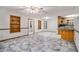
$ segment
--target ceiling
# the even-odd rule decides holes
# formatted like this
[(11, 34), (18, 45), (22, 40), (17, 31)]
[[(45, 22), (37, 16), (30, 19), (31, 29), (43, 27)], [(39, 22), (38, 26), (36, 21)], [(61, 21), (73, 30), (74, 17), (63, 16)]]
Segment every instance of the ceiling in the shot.
[(15, 11), (26, 15), (29, 16), (38, 18), (42, 18), (46, 16), (50, 17), (57, 16), (64, 16), (73, 14), (77, 14), (75, 13), (79, 14), (79, 10), (78, 12), (79, 9), (79, 6), (39, 6), (41, 7), (48, 13), (42, 13), (44, 12), (40, 13), (34, 13), (36, 14), (29, 13), (26, 11), (27, 7), (28, 6), (0, 6), (0, 8), (5, 8), (9, 10)]

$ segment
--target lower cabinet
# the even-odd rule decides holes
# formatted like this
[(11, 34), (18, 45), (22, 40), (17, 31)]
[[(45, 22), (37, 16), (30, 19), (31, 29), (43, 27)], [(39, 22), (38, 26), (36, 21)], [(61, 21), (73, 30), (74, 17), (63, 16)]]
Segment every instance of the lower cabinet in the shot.
[(68, 41), (74, 41), (74, 30), (64, 29), (59, 29), (58, 32), (59, 30), (59, 34), (60, 34), (62, 39)]

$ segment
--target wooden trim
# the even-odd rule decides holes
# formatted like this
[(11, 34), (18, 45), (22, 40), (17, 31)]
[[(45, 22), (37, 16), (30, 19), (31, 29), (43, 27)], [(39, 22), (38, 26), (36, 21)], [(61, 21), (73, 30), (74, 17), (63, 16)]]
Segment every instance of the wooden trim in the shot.
[[(10, 30), (10, 28), (3, 28), (1, 29), (0, 30)], [(24, 28), (26, 27), (22, 28), (19, 29), (30, 29), (28, 28)]]
[(30, 29), (28, 28), (20, 28), (23, 29)]
[(1, 29), (0, 30), (10, 30), (10, 28), (3, 28)]
[(36, 33), (47, 32), (57, 33), (55, 32), (57, 31), (40, 31), (38, 32), (34, 32)]

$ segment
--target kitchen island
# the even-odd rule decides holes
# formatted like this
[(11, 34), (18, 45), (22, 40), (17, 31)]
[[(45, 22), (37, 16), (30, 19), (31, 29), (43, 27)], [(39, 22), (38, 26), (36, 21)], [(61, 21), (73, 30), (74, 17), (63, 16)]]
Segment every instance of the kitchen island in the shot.
[(62, 28), (63, 29), (59, 28), (58, 31), (61, 36), (62, 39), (68, 41), (74, 41), (74, 29), (70, 29)]

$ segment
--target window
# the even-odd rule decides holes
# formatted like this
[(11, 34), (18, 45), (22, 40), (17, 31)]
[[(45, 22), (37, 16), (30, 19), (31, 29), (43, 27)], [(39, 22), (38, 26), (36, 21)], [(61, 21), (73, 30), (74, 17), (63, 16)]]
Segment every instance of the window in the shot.
[(47, 21), (44, 21), (44, 29), (47, 29)]
[(34, 19), (29, 19), (29, 33), (30, 33), (34, 32), (35, 28), (35, 24)]
[(10, 33), (20, 32), (20, 17), (19, 16), (15, 16), (11, 15), (10, 18)]
[(33, 28), (33, 21), (30, 21), (30, 28)]

